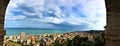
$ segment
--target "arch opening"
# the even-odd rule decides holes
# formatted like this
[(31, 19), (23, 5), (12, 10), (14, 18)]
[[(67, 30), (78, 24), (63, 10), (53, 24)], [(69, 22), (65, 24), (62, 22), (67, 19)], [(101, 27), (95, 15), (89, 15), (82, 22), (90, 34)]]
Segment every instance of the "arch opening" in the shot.
[[(46, 21), (48, 21), (48, 22), (50, 21), (50, 24), (54, 24), (54, 26), (58, 25), (59, 23), (61, 23), (64, 25), (67, 23), (67, 24), (75, 24), (75, 26), (79, 23), (81, 24), (88, 24), (90, 22), (88, 21), (88, 23), (84, 23), (84, 22), (80, 23), (81, 21), (79, 22), (76, 21), (76, 19), (74, 17), (76, 17), (77, 16), (77, 17), (79, 17), (76, 15), (76, 16), (71, 16), (72, 15), (78, 14), (79, 12), (81, 12), (80, 10), (78, 13), (77, 12), (72, 14), (71, 14), (72, 13), (72, 11), (68, 12), (68, 14), (65, 14), (66, 13), (66, 11), (68, 11), (73, 9), (75, 9), (73, 10), (74, 11), (74, 10), (77, 11), (79, 9), (74, 7), (73, 8), (69, 8), (69, 7), (72, 7), (72, 6), (66, 6), (66, 7), (60, 6), (59, 8), (57, 6), (56, 9), (52, 9), (52, 7), (49, 8), (47, 8), (47, 10), (45, 9), (46, 11), (42, 11), (42, 13), (41, 14), (50, 14), (49, 16), (46, 15), (46, 16), (34, 16), (34, 12), (36, 12), (34, 11), (34, 12), (31, 9), (35, 7), (29, 6), (28, 4), (25, 4), (23, 3), (23, 4), (17, 4), (17, 5), (21, 5), (19, 6), (20, 8), (24, 8), (21, 10), (26, 11), (27, 13), (24, 12), (24, 13), (20, 13), (19, 10), (18, 11), (10, 11), (10, 12), (14, 12), (14, 14), (11, 14), (11, 13), (7, 12), (7, 14), (6, 14), (6, 20), (8, 19), (9, 20), (11, 21), (9, 23), (13, 23), (13, 25), (12, 24), (10, 26), (9, 29), (11, 26), (16, 26), (16, 25), (14, 25), (14, 24), (17, 24), (17, 26), (21, 26), (22, 25), (24, 27), (24, 25), (25, 23), (23, 23), (24, 21), (23, 22), (21, 20), (26, 20), (25, 18), (28, 17), (27, 19), (28, 19), (27, 21), (31, 21), (31, 20), (29, 20), (31, 17), (33, 20), (34, 18), (38, 18), (39, 17), (39, 19), (35, 19), (35, 21), (30, 22), (30, 25), (32, 23), (33, 25), (32, 25), (32, 27), (29, 27), (29, 25), (28, 22), (26, 22), (26, 24), (28, 24), (27, 26), (29, 28), (35, 27), (34, 24), (38, 24), (39, 22), (38, 21), (40, 20), (40, 22), (42, 22), (41, 25), (42, 23), (46, 23)], [(89, 21), (91, 19), (91, 21), (90, 21), (92, 24), (88, 26), (91, 26), (94, 25), (96, 22), (100, 24), (96, 24), (99, 26), (101, 23), (99, 23), (99, 22), (103, 22), (104, 23), (104, 26), (103, 27), (105, 26), (105, 23), (103, 22), (104, 19), (106, 19), (105, 15), (104, 17), (102, 17), (102, 16), (98, 15), (99, 17), (101, 17), (101, 18), (99, 18), (99, 19), (97, 18), (98, 20), (94, 20), (93, 18), (95, 18), (96, 16), (93, 15), (94, 17), (88, 18)], [(54, 13), (53, 15), (52, 12), (55, 12), (56, 11), (56, 9), (59, 10), (60, 7), (63, 10), (64, 8), (68, 8), (67, 10), (65, 10), (65, 12), (63, 15), (64, 16), (64, 14), (66, 15), (69, 15), (71, 18), (70, 19), (67, 19), (65, 20), (65, 19), (63, 19), (64, 17), (63, 18), (60, 18), (62, 16), (56, 15), (56, 14), (61, 14), (62, 15), (61, 13), (59, 13), (60, 11), (59, 12), (57, 11), (58, 13)], [(90, 30), (91, 28), (94, 28), (96, 31), (98, 28), (96, 28), (97, 26), (95, 25), (95, 26), (88, 29), (85, 29), (85, 30)], [(88, 8), (88, 10), (93, 10), (93, 12), (97, 12), (97, 11), (94, 11), (95, 9), (91, 7)], [(88, 11), (85, 11), (85, 9), (83, 8), (84, 10), (83, 11), (87, 12), (87, 13), (83, 13), (83, 15), (88, 14), (89, 13), (89, 14), (92, 14), (92, 13), (90, 13)], [(83, 16), (81, 15), (80, 17), (81, 17), (81, 18), (79, 18), (79, 19), (84, 19), (84, 17), (90, 17), (90, 16)], [(102, 12), (103, 13), (99, 8), (99, 6), (96, 7), (96, 9), (99, 9), (98, 12)], [(36, 7), (35, 10), (40, 10), (38, 13), (41, 12), (41, 9), (37, 9)], [(61, 27), (64, 27), (65, 28), (65, 27), (60, 25), (60, 27), (58, 27), (58, 29), (61, 29)], [(21, 16), (21, 14), (25, 14), (25, 15), (27, 14), (27, 16)], [(8, 24), (6, 24), (6, 21), (5, 21), (5, 28), (7, 28), (6, 25), (8, 25)], [(74, 28), (70, 26), (70, 27), (68, 27), (69, 25), (66, 25), (68, 27), (68, 30), (69, 28)], [(53, 27), (53, 25), (46, 24), (49, 25), (50, 27)], [(103, 7), (104, 7), (104, 10), (105, 10), (105, 4), (103, 4), (104, 6)], [(67, 22), (65, 24), (61, 22)], [(11, 20), (14, 20), (15, 19), (15, 21), (13, 22)], [(10, 14), (10, 16), (9, 17), (7, 16), (8, 15)], [(10, 16), (14, 18), (9, 18)], [(40, 19), (41, 17), (44, 17), (44, 18)], [(75, 21), (71, 21), (71, 19), (73, 20), (75, 20)], [(47, 20), (44, 22), (42, 20)], [(84, 25), (79, 25), (79, 26), (84, 26)], [(59, 17), (61, 20), (58, 20)], [(33, 22), (37, 22), (33, 24)], [(45, 28), (49, 28), (46, 26)], [(79, 29), (75, 29), (75, 30), (79, 30)], [(54, 4), (51, 4), (51, 5), (54, 5)], [(94, 6), (92, 3), (91, 6), (93, 5)], [(83, 7), (86, 7), (83, 5)], [(102, 18), (104, 18), (103, 21)], [(77, 22), (77, 23), (74, 23), (74, 22)], [(24, 7), (23, 5), (25, 5)], [(22, 6), (22, 7), (20, 7), (20, 6)], [(89, 8), (91, 8), (91, 9), (89, 9)], [(37, 13), (35, 13), (36, 15)], [(13, 16), (11, 16), (11, 15), (13, 15)], [(28, 16), (29, 14), (30, 16)], [(45, 17), (47, 17), (46, 19)], [(55, 17), (57, 17), (56, 19)], [(7, 21), (7, 23), (9, 22)], [(18, 25), (17, 23), (19, 23)], [(44, 26), (42, 26), (43, 28)], [(16, 10), (16, 9), (13, 9)], [(103, 11), (106, 12), (106, 11)], [(99, 22), (96, 21), (99, 21)], [(89, 6), (89, 5), (87, 4)], [(13, 6), (14, 7), (14, 5)], [(26, 9), (28, 9), (26, 10)], [(29, 10), (27, 11), (27, 10)], [(46, 13), (46, 12), (48, 12)], [(51, 12), (49, 13), (49, 12)], [(21, 18), (23, 18), (21, 19)], [(68, 21), (70, 21), (68, 22)], [(16, 23), (16, 22), (18, 22)], [(89, 1), (88, 1), (89, 2)], [(94, 1), (93, 2), (94, 2)], [(73, 2), (72, 2), (73, 3)], [(103, 3), (104, 3), (104, 2)], [(83, 3), (84, 4), (84, 3)], [(16, 4), (15, 4), (16, 5)], [(41, 4), (42, 5), (42, 4)], [(69, 5), (69, 4), (68, 4)], [(96, 5), (95, 5), (96, 6)], [(38, 7), (38, 6), (37, 6)], [(47, 6), (46, 7), (47, 7)], [(18, 8), (19, 9), (19, 8)], [(58, 9), (57, 8), (58, 8)], [(9, 9), (10, 10), (10, 9)], [(82, 10), (82, 9), (81, 9)], [(48, 10), (48, 11), (47, 10)], [(94, 14), (94, 13), (93, 13)], [(100, 13), (99, 13), (100, 14)], [(51, 15), (52, 14), (52, 15)], [(54, 15), (55, 14), (55, 15)], [(69, 15), (70, 14), (70, 15)], [(14, 16), (15, 15), (15, 16)], [(20, 16), (19, 15), (20, 15)], [(8, 18), (7, 17), (8, 17)], [(83, 18), (82, 18), (83, 17)], [(45, 18), (45, 19), (44, 18)], [(54, 18), (54, 19), (53, 18)], [(10, 20), (11, 19), (11, 20)], [(77, 19), (78, 20), (78, 19)], [(86, 20), (87, 21), (87, 20)], [(92, 22), (93, 21), (93, 22)], [(95, 21), (95, 22), (94, 21)], [(94, 23), (93, 22), (94, 22)], [(22, 24), (21, 23), (22, 23)], [(44, 25), (44, 24), (43, 24)], [(86, 25), (85, 25), (86, 26)], [(39, 27), (39, 26), (38, 26)], [(101, 27), (101, 26), (100, 26)], [(78, 27), (77, 27), (78, 28)], [(82, 28), (82, 27), (81, 28)], [(93, 29), (92, 29), (93, 30)], [(103, 30), (104, 30), (104, 29)]]

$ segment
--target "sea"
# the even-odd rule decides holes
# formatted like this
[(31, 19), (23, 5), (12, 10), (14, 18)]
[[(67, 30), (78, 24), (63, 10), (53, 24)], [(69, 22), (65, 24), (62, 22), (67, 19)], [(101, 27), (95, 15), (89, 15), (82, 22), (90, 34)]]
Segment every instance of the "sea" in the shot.
[(16, 36), (20, 34), (21, 32), (25, 32), (27, 36), (28, 35), (32, 35), (45, 34), (58, 34), (70, 32), (73, 32), (75, 30), (70, 30), (64, 29), (66, 30), (62, 29), (45, 29), (33, 28), (5, 28), (6, 32), (6, 36)]

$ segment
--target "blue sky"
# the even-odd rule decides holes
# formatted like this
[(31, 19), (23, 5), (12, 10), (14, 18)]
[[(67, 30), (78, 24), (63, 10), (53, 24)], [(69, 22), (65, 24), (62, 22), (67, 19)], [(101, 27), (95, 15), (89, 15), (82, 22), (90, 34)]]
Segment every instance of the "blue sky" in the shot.
[(3, 27), (8, 28), (43, 28), (60, 29), (65, 29), (82, 30), (103, 30), (105, 25), (106, 25), (106, 13), (105, 4), (104, 0), (11, 0), (7, 8), (5, 19), (5, 26)]

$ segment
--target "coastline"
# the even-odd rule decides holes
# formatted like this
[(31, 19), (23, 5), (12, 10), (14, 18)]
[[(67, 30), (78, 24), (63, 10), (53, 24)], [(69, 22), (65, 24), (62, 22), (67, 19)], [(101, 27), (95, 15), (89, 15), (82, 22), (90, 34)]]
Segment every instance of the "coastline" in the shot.
[[(42, 29), (36, 28), (38, 29), (34, 28), (28, 28), (30, 29), (26, 28), (9, 28), (4, 30), (6, 30), (6, 36), (18, 36), (20, 32), (25, 32), (27, 36), (28, 35), (33, 35), (46, 34), (59, 34), (73, 32), (88, 32), (92, 30), (68, 30), (58, 29)], [(94, 31), (104, 31), (102, 30), (93, 30)]]

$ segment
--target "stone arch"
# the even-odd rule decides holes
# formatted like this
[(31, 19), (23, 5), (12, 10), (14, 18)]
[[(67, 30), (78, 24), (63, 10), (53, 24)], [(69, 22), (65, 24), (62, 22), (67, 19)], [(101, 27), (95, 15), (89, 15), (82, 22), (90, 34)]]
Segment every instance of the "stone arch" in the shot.
[(9, 0), (1, 0), (0, 3), (0, 46), (4, 45), (3, 44), (3, 40), (5, 39), (3, 39), (5, 34), (7, 33), (4, 31), (4, 21), (5, 13), (7, 6), (9, 2)]
[[(107, 12), (107, 25), (105, 31), (105, 32), (106, 46), (119, 46), (120, 44), (120, 28), (119, 30), (120, 26), (120, 21), (119, 23), (120, 19), (120, 5), (119, 7), (120, 3), (119, 4), (120, 0), (105, 0), (106, 4)], [(4, 26), (4, 21), (5, 13), (7, 6), (9, 2), (9, 0), (1, 0), (0, 3), (0, 46), (2, 46), (3, 45), (3, 41), (2, 43), (3, 39), (4, 35), (5, 35)]]

